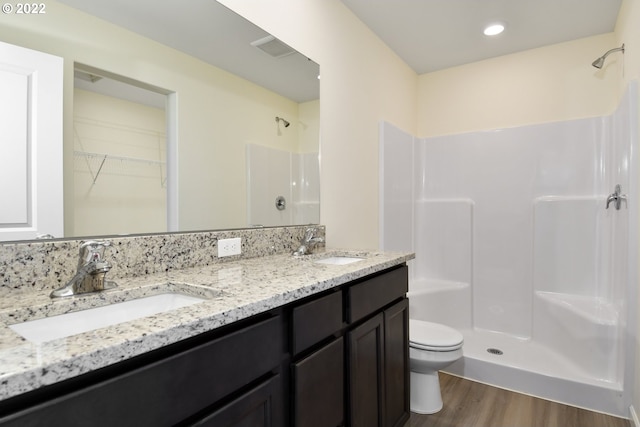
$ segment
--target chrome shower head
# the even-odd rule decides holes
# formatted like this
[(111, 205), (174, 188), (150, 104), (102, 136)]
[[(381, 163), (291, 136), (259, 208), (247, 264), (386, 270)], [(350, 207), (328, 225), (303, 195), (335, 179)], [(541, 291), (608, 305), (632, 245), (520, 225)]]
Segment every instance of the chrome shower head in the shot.
[(282, 122), (286, 128), (290, 126), (290, 122), (280, 117), (277, 117), (275, 118), (276, 122)]
[(592, 64), (592, 66), (596, 68), (601, 69), (604, 63), (604, 57), (598, 57)]
[(602, 56), (596, 59), (592, 64), (593, 67), (600, 69), (603, 67), (606, 57), (610, 54), (617, 51), (622, 51), (623, 54), (624, 52), (624, 44), (622, 44), (622, 46), (618, 48), (611, 49), (608, 51)]

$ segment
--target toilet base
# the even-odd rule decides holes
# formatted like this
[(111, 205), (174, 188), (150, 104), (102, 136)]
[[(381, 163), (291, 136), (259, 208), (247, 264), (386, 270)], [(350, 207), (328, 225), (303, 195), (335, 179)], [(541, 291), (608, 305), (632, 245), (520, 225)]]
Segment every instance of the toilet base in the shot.
[(443, 406), (439, 380), (438, 371), (434, 371), (427, 373), (414, 372), (412, 370), (410, 375), (411, 383), (411, 396), (410, 407), (411, 411), (420, 414), (431, 414), (439, 412)]

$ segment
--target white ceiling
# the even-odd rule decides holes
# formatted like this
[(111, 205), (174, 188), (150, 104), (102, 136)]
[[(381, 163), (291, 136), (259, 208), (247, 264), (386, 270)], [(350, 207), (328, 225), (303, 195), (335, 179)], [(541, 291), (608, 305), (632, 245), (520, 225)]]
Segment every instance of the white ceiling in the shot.
[(297, 102), (319, 99), (318, 65), (305, 56), (298, 53), (279, 58), (274, 58), (249, 44), (270, 34), (261, 29), (214, 0), (162, 1), (152, 0), (60, 0), (60, 2), (176, 49), (207, 62), (282, 95)]
[[(344, 4), (410, 66), (419, 74), (430, 72), (480, 60), (613, 31), (622, 0), (341, 0)], [(506, 29), (501, 35), (491, 38), (483, 35), (484, 26), (495, 21), (506, 22)], [(594, 52), (594, 58), (605, 52)]]

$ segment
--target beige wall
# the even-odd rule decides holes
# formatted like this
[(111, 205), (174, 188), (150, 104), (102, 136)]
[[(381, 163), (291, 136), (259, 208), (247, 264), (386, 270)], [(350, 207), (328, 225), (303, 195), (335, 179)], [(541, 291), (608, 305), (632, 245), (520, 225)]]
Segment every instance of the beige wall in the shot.
[(623, 43), (625, 44), (624, 65), (621, 79), (619, 83), (619, 94), (623, 92), (630, 81), (637, 80), (640, 76), (640, 0), (623, 0), (616, 25), (615, 32), (616, 41), (613, 47), (618, 47)]
[(47, 14), (35, 16), (24, 16), (0, 14), (0, 40), (63, 57), (65, 62), (64, 103), (65, 187), (65, 222), (70, 229), (73, 223), (73, 63), (77, 62), (137, 80), (177, 93), (179, 164), (179, 225), (181, 230), (192, 230), (246, 226), (246, 190), (245, 143), (255, 143), (293, 151), (297, 143), (297, 132), (278, 132), (274, 116), (283, 116), (293, 123), (298, 121), (298, 104), (189, 56), (50, 0), (47, 4)]
[(321, 222), (327, 226), (327, 241), (331, 247), (378, 248), (378, 122), (385, 119), (415, 134), (415, 111), (417, 96), (417, 75), (385, 45), (338, 0), (220, 0), (226, 5), (319, 63), (321, 70), (321, 94), (320, 98), (321, 128)]
[(320, 103), (318, 99), (314, 101), (306, 102), (299, 104), (298, 113), (299, 122), (297, 126), (298, 132), (298, 146), (297, 151), (301, 153), (307, 153), (318, 152), (319, 148), (319, 144), (318, 137), (320, 133)]
[(591, 66), (591, 61), (616, 44), (613, 33), (609, 33), (490, 59), (423, 75), (419, 79), (418, 136), (425, 137), (534, 124), (610, 114), (617, 105), (617, 83), (619, 79), (619, 57), (609, 56), (606, 66), (601, 71)]

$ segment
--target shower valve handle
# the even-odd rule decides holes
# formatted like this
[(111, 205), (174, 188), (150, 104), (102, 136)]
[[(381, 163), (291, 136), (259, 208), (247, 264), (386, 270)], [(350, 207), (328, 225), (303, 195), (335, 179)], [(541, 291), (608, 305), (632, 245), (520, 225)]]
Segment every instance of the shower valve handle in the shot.
[(621, 187), (619, 184), (615, 186), (615, 191), (607, 197), (606, 204), (606, 209), (608, 209), (611, 202), (614, 202), (614, 207), (615, 205), (616, 210), (620, 210), (623, 201), (627, 207), (627, 196), (622, 194), (621, 193)]

